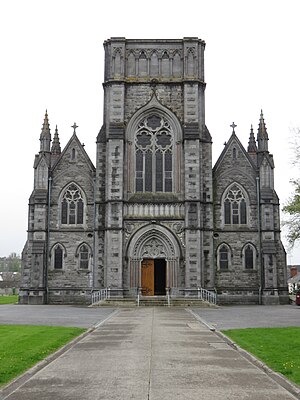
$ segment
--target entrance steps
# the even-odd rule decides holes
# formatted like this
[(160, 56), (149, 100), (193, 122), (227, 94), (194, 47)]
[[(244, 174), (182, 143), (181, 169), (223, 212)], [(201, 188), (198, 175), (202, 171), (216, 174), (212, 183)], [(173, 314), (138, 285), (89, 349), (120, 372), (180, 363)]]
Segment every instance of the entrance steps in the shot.
[(113, 298), (107, 298), (100, 301), (96, 303), (91, 305), (91, 307), (113, 307), (111, 308), (120, 307), (136, 307), (137, 303), (135, 298), (111, 297)]
[[(175, 297), (170, 299), (170, 307), (195, 307), (199, 308), (212, 307), (217, 307), (217, 306), (206, 301), (201, 299), (189, 297)], [(132, 298), (113, 297), (109, 299), (104, 299), (92, 306), (105, 307), (137, 307), (138, 305), (136, 299)], [(139, 307), (168, 307), (168, 301), (167, 296), (141, 296), (139, 302)]]
[[(172, 297), (174, 298), (170, 298), (170, 306), (175, 307), (191, 307), (189, 306), (198, 307), (215, 307), (215, 305), (211, 304), (208, 302), (203, 300), (203, 299), (184, 297)], [(167, 296), (153, 296), (145, 297), (145, 296), (140, 298), (140, 306), (168, 306), (168, 303)]]

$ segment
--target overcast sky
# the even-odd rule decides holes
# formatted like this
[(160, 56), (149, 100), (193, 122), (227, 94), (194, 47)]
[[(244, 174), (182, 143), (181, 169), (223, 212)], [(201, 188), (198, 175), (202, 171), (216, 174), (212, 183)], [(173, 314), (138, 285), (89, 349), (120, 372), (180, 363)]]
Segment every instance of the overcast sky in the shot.
[[(230, 125), (233, 121), (237, 124), (236, 133), (246, 148), (252, 123), (256, 134), (261, 108), (263, 110), (269, 136), (269, 149), (275, 160), (275, 185), (282, 207), (294, 191), (289, 181), (299, 176), (299, 172), (292, 168), (290, 160), (293, 156), (291, 143), (292, 135), (291, 130), (300, 126), (299, 94), (300, 90), (300, 53), (299, 49), (300, 27), (300, 0), (231, 0), (149, 1), (53, 0), (0, 0), (0, 47), (1, 51), (0, 78), (1, 128), (0, 167), (1, 185), (0, 208), (0, 256), (6, 256), (13, 252), (20, 254), (26, 239), (28, 200), (33, 187), (33, 166), (34, 156), (39, 150), (39, 137), (46, 108), (48, 112), (52, 136), (57, 123), (62, 147), (66, 145), (72, 133), (71, 125), (76, 122), (79, 127), (76, 133), (95, 164), (95, 140), (102, 123), (103, 93), (102, 89), (104, 54), (102, 43), (108, 38), (118, 36), (129, 38), (157, 38), (180, 39), (186, 36), (195, 36), (205, 40), (206, 122), (213, 139), (213, 161), (216, 161), (231, 133)], [(300, 264), (300, 249), (288, 253), (288, 263)]]

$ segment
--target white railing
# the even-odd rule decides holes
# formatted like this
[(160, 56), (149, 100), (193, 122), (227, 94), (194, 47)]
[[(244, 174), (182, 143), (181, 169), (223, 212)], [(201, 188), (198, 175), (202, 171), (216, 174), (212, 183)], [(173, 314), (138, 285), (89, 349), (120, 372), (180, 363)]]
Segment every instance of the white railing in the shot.
[(195, 298), (195, 297), (202, 300), (215, 305), (217, 304), (217, 296), (216, 292), (202, 288), (198, 287), (197, 289), (181, 289), (180, 291), (184, 292), (185, 293), (185, 297)]
[(212, 304), (216, 304), (217, 302), (217, 298), (216, 293), (215, 293), (203, 288), (197, 288), (197, 296), (198, 298), (208, 302)]
[(166, 292), (167, 302), (168, 307), (170, 307), (170, 288), (166, 288)]
[(137, 290), (137, 295), (136, 299), (137, 305), (139, 308), (140, 304), (141, 290), (142, 289), (138, 287)]
[(110, 299), (110, 288), (106, 288), (96, 291), (92, 292), (92, 299), (91, 304), (93, 305), (97, 304), (103, 300)]

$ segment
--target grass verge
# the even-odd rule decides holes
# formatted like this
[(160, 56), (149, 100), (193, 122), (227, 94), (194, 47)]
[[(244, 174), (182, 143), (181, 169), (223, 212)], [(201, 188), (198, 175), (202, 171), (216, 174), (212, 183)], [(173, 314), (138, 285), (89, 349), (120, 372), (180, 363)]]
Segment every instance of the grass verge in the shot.
[(17, 303), (18, 301), (18, 295), (2, 295), (4, 296), (0, 296), (0, 304), (10, 304)]
[(44, 326), (14, 325), (0, 325), (0, 385), (4, 385), (55, 351), (86, 330), (79, 328), (54, 327)]
[(227, 330), (221, 331), (227, 336), (241, 347), (254, 355), (275, 371), (284, 375), (290, 380), (299, 385), (300, 385), (300, 359), (299, 355), (300, 339), (300, 327), (289, 327), (287, 328), (257, 328), (241, 329)]

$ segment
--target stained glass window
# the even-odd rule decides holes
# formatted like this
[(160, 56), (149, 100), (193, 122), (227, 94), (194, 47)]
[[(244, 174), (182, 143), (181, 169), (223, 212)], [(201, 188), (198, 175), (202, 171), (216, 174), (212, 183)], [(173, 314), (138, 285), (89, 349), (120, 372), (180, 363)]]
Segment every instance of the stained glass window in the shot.
[(233, 185), (228, 191), (225, 197), (224, 204), (224, 220), (225, 224), (231, 224), (235, 225), (242, 224), (247, 224), (247, 208), (245, 196), (243, 192), (239, 186)]
[(173, 134), (171, 126), (169, 122), (161, 116), (157, 114), (151, 114), (140, 122), (136, 133), (135, 144), (135, 188), (137, 192), (172, 192), (173, 188), (173, 138)]
[(79, 188), (74, 184), (70, 184), (67, 188), (64, 193), (61, 204), (61, 224), (67, 224), (74, 225), (83, 224), (84, 214), (84, 204), (82, 194)]

